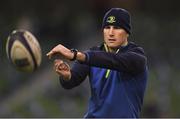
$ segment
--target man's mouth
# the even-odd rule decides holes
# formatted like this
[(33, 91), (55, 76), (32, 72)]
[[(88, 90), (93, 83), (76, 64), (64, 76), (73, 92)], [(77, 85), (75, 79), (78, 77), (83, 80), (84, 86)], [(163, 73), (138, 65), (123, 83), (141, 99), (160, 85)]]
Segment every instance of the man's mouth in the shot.
[(109, 39), (108, 38), (109, 42), (113, 42), (117, 40), (113, 39)]

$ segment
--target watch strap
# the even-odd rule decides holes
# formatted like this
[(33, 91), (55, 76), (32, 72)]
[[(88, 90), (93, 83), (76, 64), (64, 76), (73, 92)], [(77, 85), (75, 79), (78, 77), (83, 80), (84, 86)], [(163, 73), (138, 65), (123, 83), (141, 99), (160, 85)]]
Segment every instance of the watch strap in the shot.
[(72, 61), (76, 60), (77, 56), (77, 54), (78, 50), (76, 49), (71, 49), (71, 51), (74, 55), (72, 59), (69, 60)]

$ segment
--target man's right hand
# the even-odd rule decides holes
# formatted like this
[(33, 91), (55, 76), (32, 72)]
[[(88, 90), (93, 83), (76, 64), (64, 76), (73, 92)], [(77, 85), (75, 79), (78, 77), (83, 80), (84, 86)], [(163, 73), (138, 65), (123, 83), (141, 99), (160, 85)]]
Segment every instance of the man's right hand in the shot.
[(56, 73), (63, 77), (64, 80), (70, 80), (71, 76), (70, 66), (65, 62), (63, 60), (57, 59), (54, 61), (54, 69)]

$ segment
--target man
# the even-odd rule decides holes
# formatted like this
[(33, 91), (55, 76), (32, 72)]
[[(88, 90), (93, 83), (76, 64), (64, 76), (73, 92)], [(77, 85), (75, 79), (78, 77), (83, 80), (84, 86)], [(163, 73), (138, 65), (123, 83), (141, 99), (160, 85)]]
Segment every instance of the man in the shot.
[(80, 52), (74, 49), (69, 49), (60, 44), (53, 48), (47, 55), (49, 58), (55, 54), (60, 54), (65, 58), (69, 60), (74, 61), (75, 60), (74, 64), (71, 69), (68, 64), (59, 59), (54, 61), (54, 67), (55, 71), (59, 74), (60, 78), (60, 82), (64, 88), (69, 89), (77, 86), (84, 81), (87, 75), (89, 76), (89, 80), (91, 89), (91, 95), (87, 112), (85, 117), (90, 118), (94, 118), (102, 117), (108, 118), (119, 117), (123, 118), (124, 117), (135, 118), (140, 116), (141, 107), (142, 107), (147, 78), (147, 64), (146, 57), (142, 48), (131, 42), (128, 42), (128, 38), (131, 33), (130, 16), (129, 12), (123, 9), (119, 8), (112, 8), (105, 14), (102, 25), (104, 37), (104, 43), (99, 46), (91, 48), (88, 52)]

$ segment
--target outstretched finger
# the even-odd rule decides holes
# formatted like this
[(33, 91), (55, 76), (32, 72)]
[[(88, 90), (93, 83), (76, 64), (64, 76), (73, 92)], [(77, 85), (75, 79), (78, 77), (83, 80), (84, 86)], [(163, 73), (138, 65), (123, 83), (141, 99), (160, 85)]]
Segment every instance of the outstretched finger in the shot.
[(49, 51), (51, 52), (47, 53), (48, 58), (51, 59), (53, 55), (54, 56), (55, 56), (59, 53), (55, 51)]
[(50, 60), (53, 54), (53, 51), (51, 51), (47, 53), (46, 55), (46, 57), (47, 55)]

